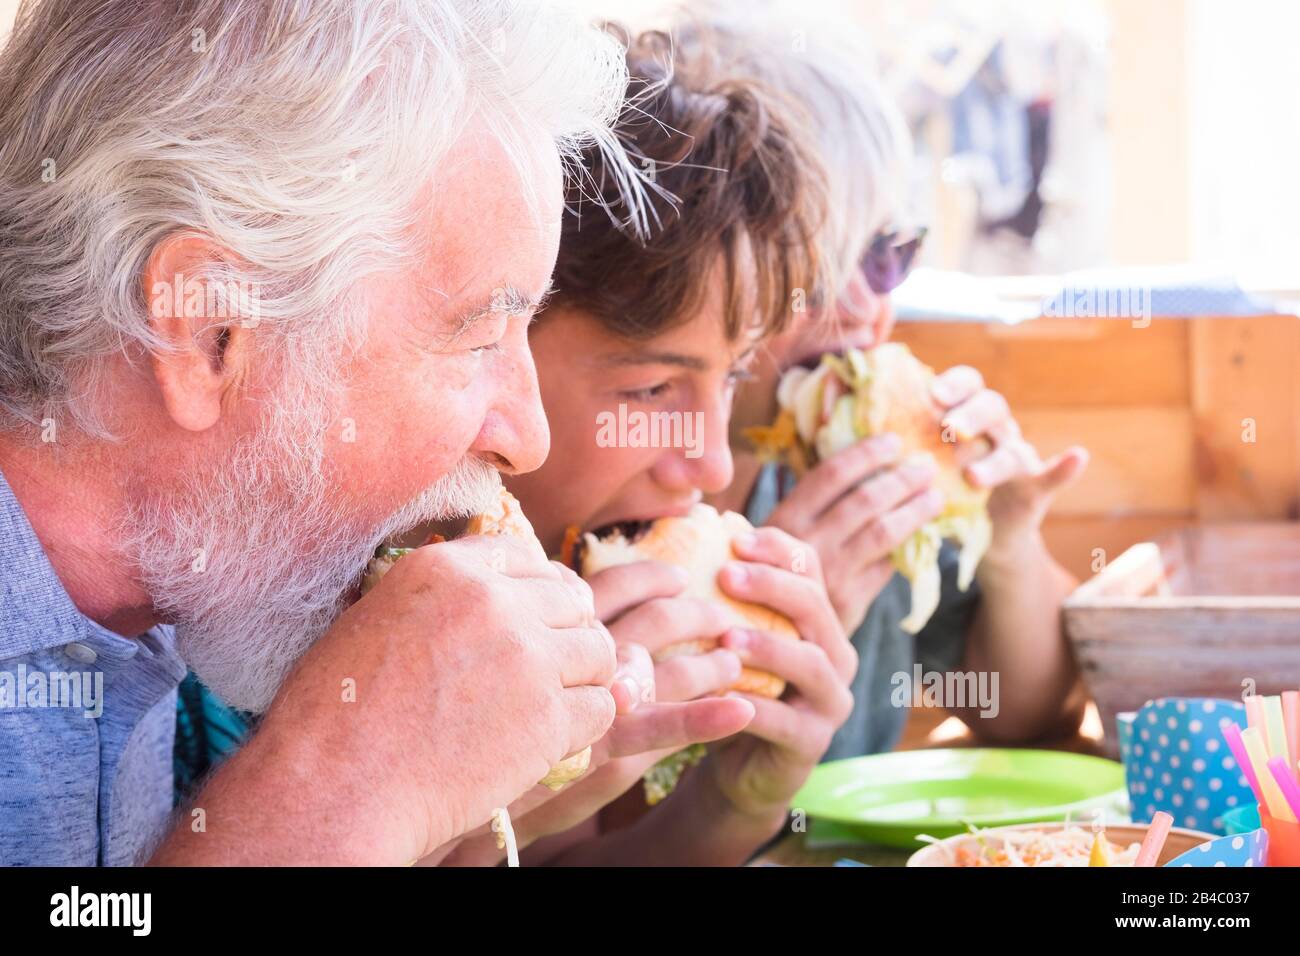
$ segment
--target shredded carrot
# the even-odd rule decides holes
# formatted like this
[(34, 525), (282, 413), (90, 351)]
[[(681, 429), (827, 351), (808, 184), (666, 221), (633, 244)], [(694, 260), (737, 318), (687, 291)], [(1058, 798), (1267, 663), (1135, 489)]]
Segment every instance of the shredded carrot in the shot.
[(559, 562), (575, 570), (574, 562), (576, 546), (581, 534), (579, 527), (575, 525), (571, 525), (566, 528), (560, 552)]
[(443, 543), (447, 540), (443, 535), (436, 533), (432, 533), (424, 543), (425, 546)]
[(956, 865), (960, 867), (1055, 867), (1088, 866), (1093, 842), (1101, 839), (1113, 866), (1132, 866), (1138, 849), (1137, 842), (1125, 847), (1117, 845), (1101, 836), (1095, 837), (1083, 828), (1067, 825), (1064, 829), (1053, 831), (1029, 830), (1004, 832), (985, 838), (983, 831), (975, 829), (973, 833), (979, 843), (978, 850), (968, 844), (956, 847)]

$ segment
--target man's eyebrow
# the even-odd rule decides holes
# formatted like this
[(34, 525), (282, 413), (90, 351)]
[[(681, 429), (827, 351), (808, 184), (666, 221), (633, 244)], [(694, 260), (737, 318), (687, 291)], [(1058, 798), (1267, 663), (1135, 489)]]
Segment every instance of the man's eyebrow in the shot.
[(534, 314), (542, 308), (553, 291), (554, 285), (549, 284), (539, 295), (533, 296), (523, 292), (513, 285), (505, 285), (494, 289), (490, 297), (484, 302), (464, 310), (455, 320), (453, 336), (461, 335), (480, 320), (498, 314), (511, 315)]

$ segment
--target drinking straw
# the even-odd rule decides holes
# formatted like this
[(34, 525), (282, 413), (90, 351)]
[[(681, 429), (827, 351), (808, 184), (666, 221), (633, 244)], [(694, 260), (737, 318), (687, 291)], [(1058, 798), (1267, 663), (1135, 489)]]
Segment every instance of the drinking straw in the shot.
[(1164, 811), (1156, 811), (1140, 847), (1133, 867), (1154, 867), (1172, 826), (1173, 818), (1170, 814)]
[(1288, 741), (1288, 764), (1293, 774), (1297, 774), (1297, 765), (1300, 761), (1300, 691), (1287, 691), (1282, 694), (1282, 705), (1284, 717), (1284, 724)]
[(1282, 757), (1271, 757), (1268, 763), (1268, 767), (1277, 783), (1292, 814), (1292, 823), (1300, 818), (1300, 787)]
[(1258, 802), (1264, 803), (1263, 794), (1252, 763), (1243, 744), (1241, 727), (1234, 723), (1228, 723), (1223, 728), (1223, 734), (1237, 764), (1246, 779)]
[(1289, 816), (1289, 809), (1280, 789), (1267, 766), (1268, 758), (1258, 730), (1253, 727), (1241, 732), (1242, 741), (1257, 776), (1265, 804), (1270, 815), (1278, 820), (1293, 822)]
[(1244, 699), (1246, 711), (1248, 727), (1256, 730), (1260, 733), (1266, 752), (1269, 748), (1266, 713), (1263, 696), (1252, 694)]
[(1273, 695), (1264, 698), (1265, 713), (1268, 729), (1269, 757), (1288, 757), (1288, 744), (1287, 735), (1284, 729), (1283, 714), (1280, 696)]

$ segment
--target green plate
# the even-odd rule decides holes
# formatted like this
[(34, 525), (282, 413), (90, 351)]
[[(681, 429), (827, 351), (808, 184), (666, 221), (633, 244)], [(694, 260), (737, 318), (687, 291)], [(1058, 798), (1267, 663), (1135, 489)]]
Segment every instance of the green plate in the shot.
[(817, 821), (829, 821), (859, 839), (888, 846), (909, 848), (919, 846), (918, 833), (943, 838), (967, 831), (967, 823), (985, 827), (1076, 818), (1097, 807), (1105, 808), (1111, 821), (1127, 807), (1122, 764), (1102, 758), (1056, 751), (1005, 749), (942, 749), (894, 752), (832, 762), (818, 766), (791, 804)]

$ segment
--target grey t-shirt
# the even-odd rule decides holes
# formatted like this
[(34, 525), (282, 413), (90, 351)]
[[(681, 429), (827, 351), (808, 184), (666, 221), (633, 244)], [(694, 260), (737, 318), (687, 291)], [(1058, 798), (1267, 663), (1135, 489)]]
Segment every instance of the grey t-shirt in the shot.
[(26, 516), (0, 474), (0, 865), (128, 865), (143, 861), (163, 833), (171, 812), (176, 688), (185, 673), (169, 627), (160, 626), (133, 640), (114, 633), (81, 615), (53, 571)]
[[(823, 761), (835, 760), (892, 750), (901, 735), (907, 719), (907, 710), (893, 705), (894, 674), (912, 675), (914, 665), (919, 663), (924, 671), (945, 672), (955, 669), (963, 658), (967, 633), (980, 595), (977, 581), (964, 593), (957, 588), (957, 550), (945, 541), (939, 557), (942, 579), (940, 603), (934, 615), (915, 636), (902, 631), (900, 623), (910, 611), (910, 584), (897, 572), (871, 604), (863, 622), (850, 638), (859, 656), (859, 667), (852, 685), (855, 707), (845, 724), (836, 732)], [(782, 490), (792, 487), (789, 472), (769, 465), (761, 473), (750, 501), (748, 517), (756, 526), (766, 520), (782, 496)]]

